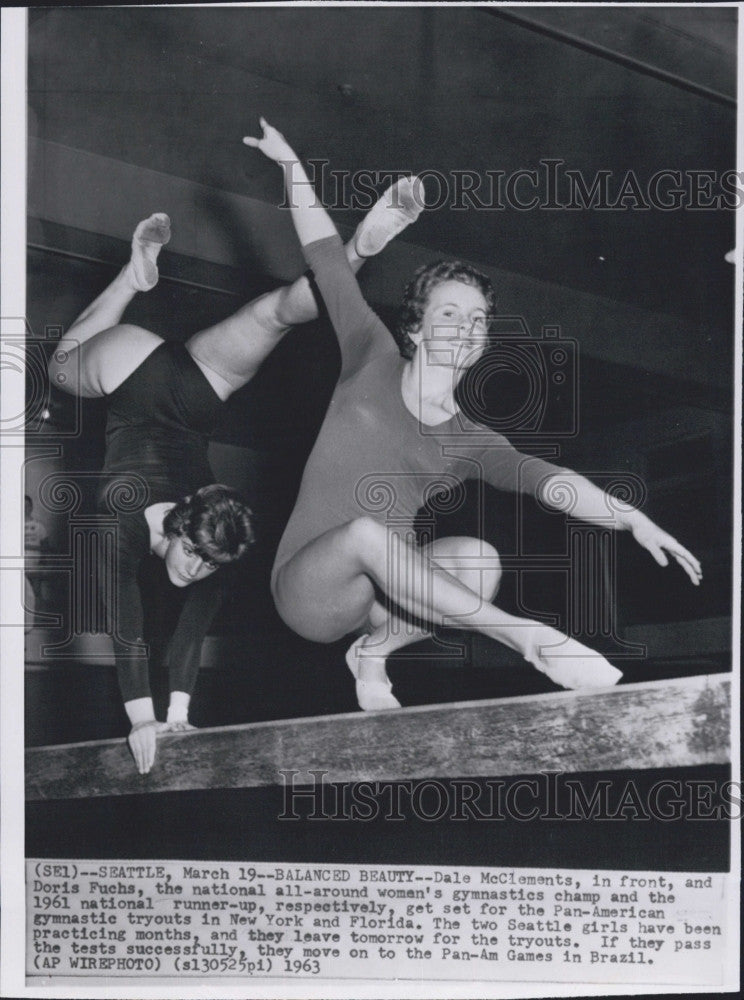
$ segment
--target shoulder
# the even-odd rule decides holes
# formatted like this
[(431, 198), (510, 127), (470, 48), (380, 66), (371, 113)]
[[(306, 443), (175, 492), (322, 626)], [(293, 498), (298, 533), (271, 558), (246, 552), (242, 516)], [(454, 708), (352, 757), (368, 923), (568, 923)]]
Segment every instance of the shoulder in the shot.
[(153, 504), (144, 509), (141, 516), (141, 528), (147, 532), (150, 543), (150, 547), (155, 554), (160, 555), (159, 549), (166, 540), (164, 528), (164, 521), (167, 515), (175, 506), (175, 502), (162, 502)]

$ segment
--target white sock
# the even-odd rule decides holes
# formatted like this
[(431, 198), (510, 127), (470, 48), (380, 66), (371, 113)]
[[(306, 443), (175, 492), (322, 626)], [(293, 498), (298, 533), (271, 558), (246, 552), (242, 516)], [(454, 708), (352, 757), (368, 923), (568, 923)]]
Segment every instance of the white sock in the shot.
[(554, 637), (546, 636), (542, 649), (537, 641), (534, 647), (524, 658), (559, 686), (571, 689), (596, 688), (614, 686), (622, 677), (622, 672), (613, 666), (600, 654), (592, 651), (571, 637), (563, 636), (556, 632), (554, 636), (560, 640), (555, 646), (549, 640)]
[(137, 291), (148, 291), (157, 284), (158, 278), (157, 257), (161, 248), (170, 240), (170, 218), (162, 213), (155, 213), (147, 219), (140, 222), (136, 228), (132, 242), (132, 255), (126, 270), (130, 280)]
[(372, 256), (378, 253), (397, 235), (417, 219), (425, 205), (423, 183), (418, 177), (405, 177), (387, 189), (357, 228), (354, 239), (355, 252), (362, 257)]
[[(358, 638), (346, 653), (346, 663), (356, 680), (356, 694), (359, 707), (365, 711), (378, 711), (395, 709), (401, 707), (400, 703), (392, 693), (392, 686), (385, 671), (385, 680), (377, 680), (369, 681), (361, 679), (362, 654), (361, 650), (368, 636), (365, 634)], [(385, 664), (385, 657), (371, 657)]]

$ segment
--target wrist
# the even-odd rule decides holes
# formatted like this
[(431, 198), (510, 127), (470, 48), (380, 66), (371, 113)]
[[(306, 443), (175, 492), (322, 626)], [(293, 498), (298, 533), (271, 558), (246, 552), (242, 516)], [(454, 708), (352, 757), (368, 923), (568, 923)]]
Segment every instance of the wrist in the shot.
[(190, 702), (190, 694), (180, 691), (172, 691), (170, 695), (170, 701), (167, 714), (167, 722), (184, 722), (188, 721), (188, 710)]
[(153, 701), (151, 697), (144, 697), (125, 702), (125, 709), (132, 726), (138, 726), (156, 721)]
[(629, 508), (628, 510), (624, 510), (619, 513), (618, 518), (620, 522), (620, 528), (623, 530), (632, 530), (639, 526), (644, 522), (648, 520), (644, 514), (639, 510), (634, 508)]
[(145, 728), (151, 727), (155, 727), (159, 725), (156, 719), (150, 720), (145, 720), (132, 725), (131, 729), (131, 733), (134, 733)]

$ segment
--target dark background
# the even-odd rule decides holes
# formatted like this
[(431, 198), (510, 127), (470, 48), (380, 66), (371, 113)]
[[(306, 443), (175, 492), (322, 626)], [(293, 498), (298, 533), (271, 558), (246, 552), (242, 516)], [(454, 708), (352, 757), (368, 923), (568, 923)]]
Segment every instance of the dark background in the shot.
[[(659, 169), (721, 173), (735, 166), (736, 11), (725, 9), (32, 9), (29, 22), (29, 176), (28, 322), (40, 358), (127, 258), (127, 236), (140, 216), (166, 209), (175, 222), (173, 243), (162, 254), (159, 287), (137, 299), (125, 317), (166, 337), (183, 339), (301, 270), (288, 218), (272, 208), (282, 199), (278, 171), (239, 143), (262, 113), (284, 131), (303, 157), (326, 157), (333, 169), (472, 171), (534, 169), (545, 158), (561, 159), (588, 177), (611, 170), (615, 187), (629, 169), (643, 182)], [(441, 255), (465, 257), (494, 276), (500, 313), (522, 317), (533, 338), (545, 323), (576, 342), (577, 378), (551, 398), (550, 420), (511, 438), (525, 452), (551, 447), (560, 461), (606, 486), (606, 478), (633, 472), (647, 490), (644, 510), (703, 561), (705, 577), (694, 589), (677, 566), (662, 570), (626, 536), (617, 538), (617, 568), (603, 567), (605, 582), (614, 596), (616, 638), (583, 635), (625, 671), (624, 682), (727, 670), (730, 666), (733, 269), (722, 257), (734, 246), (734, 214), (730, 211), (427, 211), (404, 240), (366, 268), (361, 283), (386, 321), (414, 265)], [(318, 646), (298, 639), (278, 619), (267, 590), (272, 557), (334, 382), (339, 359), (332, 332), (321, 322), (290, 333), (254, 380), (232, 399), (211, 451), (216, 477), (246, 492), (254, 507), (261, 537), (208, 641), (191, 712), (197, 726), (354, 711), (353, 683), (343, 661), (344, 644)], [(26, 737), (30, 746), (125, 735), (127, 728), (104, 635), (72, 633), (69, 572), (50, 573), (48, 614), (27, 636)], [(44, 387), (28, 441), (26, 487), (58, 553), (69, 551), (70, 523), (90, 511), (90, 476), (101, 466), (105, 404), (71, 399)], [(554, 690), (548, 680), (487, 639), (449, 634), (447, 648), (432, 641), (389, 663), (396, 693), (405, 706)], [(157, 854), (155, 830), (168, 825), (168, 796), (28, 809), (29, 853)], [(438, 534), (482, 533), (505, 556), (566, 554), (566, 522), (527, 503), (518, 530), (515, 498), (489, 491), (481, 509), (474, 492), (457, 515), (437, 519)], [(543, 831), (528, 852), (564, 864), (580, 856), (577, 844), (593, 843), (598, 865), (609, 843), (625, 845), (624, 864), (664, 868), (651, 834), (640, 848), (615, 826), (600, 833)], [(555, 614), (567, 629), (570, 580), (565, 573), (510, 571), (499, 604), (534, 616)], [(224, 815), (263, 817), (236, 855), (274, 856), (261, 829), (271, 829), (275, 792), (224, 793)], [(725, 864), (726, 834), (711, 836), (710, 824), (680, 826), (674, 868)], [(190, 830), (202, 830), (205, 855), (228, 856), (230, 819), (214, 827), (211, 848), (207, 817), (220, 815), (208, 792), (190, 797)], [(50, 473), (69, 473), (84, 485), (81, 506), (72, 515), (40, 506), (39, 485)], [(489, 378), (486, 402), (497, 421), (519, 411), (526, 389), (519, 372)], [(415, 860), (445, 862), (445, 848), (410, 828), (410, 844), (422, 844)], [(329, 832), (307, 841), (288, 834), (298, 858), (320, 856)], [(121, 832), (98, 846), (71, 819)], [(197, 841), (175, 837), (172, 856), (202, 857)], [(519, 863), (526, 841), (515, 834), (500, 863)], [(334, 219), (348, 233), (363, 214), (341, 207)], [(295, 853), (276, 831), (268, 839), (285, 859)], [(622, 642), (645, 643), (645, 655), (628, 659)], [(554, 433), (576, 414), (576, 434)], [(162, 817), (154, 826), (121, 817)]]

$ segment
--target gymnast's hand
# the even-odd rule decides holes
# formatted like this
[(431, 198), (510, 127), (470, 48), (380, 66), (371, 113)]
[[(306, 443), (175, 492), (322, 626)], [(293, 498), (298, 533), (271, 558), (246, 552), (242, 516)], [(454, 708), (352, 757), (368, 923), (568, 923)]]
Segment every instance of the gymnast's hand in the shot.
[(297, 161), (297, 156), (284, 137), (278, 130), (268, 124), (262, 116), (259, 120), (262, 130), (262, 136), (258, 138), (250, 136), (243, 137), (243, 143), (259, 150), (270, 159), (276, 162)]
[(153, 765), (156, 753), (156, 738), (162, 724), (153, 719), (134, 724), (127, 739), (138, 770), (141, 775), (149, 772)]
[(191, 731), (197, 728), (186, 720), (174, 720), (159, 724), (162, 728), (158, 731), (165, 732), (177, 733)]
[(675, 539), (661, 529), (645, 516), (640, 516), (631, 520), (628, 526), (636, 541), (643, 547), (648, 550), (659, 565), (664, 567), (669, 565), (668, 553), (675, 559), (688, 576), (694, 585), (699, 585), (702, 579), (702, 571), (700, 562), (683, 546)]

